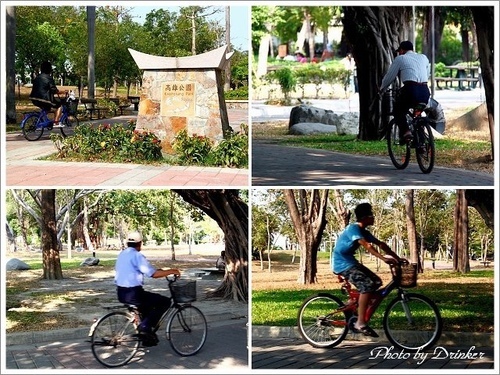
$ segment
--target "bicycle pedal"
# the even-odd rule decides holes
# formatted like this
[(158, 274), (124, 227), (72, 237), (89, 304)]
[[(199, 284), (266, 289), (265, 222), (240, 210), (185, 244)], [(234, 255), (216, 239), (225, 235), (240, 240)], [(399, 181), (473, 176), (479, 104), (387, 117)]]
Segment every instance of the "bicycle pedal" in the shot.
[(143, 340), (142, 343), (143, 346), (146, 347), (151, 347), (156, 346), (158, 345), (158, 341), (153, 341)]

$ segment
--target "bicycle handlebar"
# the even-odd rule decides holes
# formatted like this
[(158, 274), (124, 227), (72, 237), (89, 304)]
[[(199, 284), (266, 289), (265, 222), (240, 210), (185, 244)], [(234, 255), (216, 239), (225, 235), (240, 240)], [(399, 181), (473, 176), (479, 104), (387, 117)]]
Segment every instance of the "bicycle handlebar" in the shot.
[(165, 277), (170, 283), (177, 281), (180, 277), (181, 276), (176, 274), (172, 274)]

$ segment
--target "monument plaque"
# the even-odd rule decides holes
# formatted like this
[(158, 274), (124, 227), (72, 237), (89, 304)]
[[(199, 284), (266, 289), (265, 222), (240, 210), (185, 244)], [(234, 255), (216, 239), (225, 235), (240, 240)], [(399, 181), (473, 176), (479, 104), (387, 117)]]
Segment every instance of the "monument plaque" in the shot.
[(162, 148), (165, 153), (174, 153), (172, 143), (178, 133), (184, 130), (191, 136), (195, 135), (204, 136), (210, 139), (216, 144), (222, 140), (225, 134), (231, 130), (229, 123), (224, 95), (223, 82), (223, 72), (228, 61), (233, 53), (227, 53), (227, 45), (199, 55), (182, 57), (165, 57), (146, 54), (130, 49), (128, 49), (137, 65), (143, 72), (142, 86), (138, 111), (136, 130), (142, 130), (154, 132), (161, 141)]
[(160, 107), (160, 116), (170, 116), (174, 115), (179, 116), (194, 116), (195, 112), (194, 110), (195, 106), (195, 82), (177, 81), (173, 81), (171, 82), (166, 82), (162, 84), (162, 95)]

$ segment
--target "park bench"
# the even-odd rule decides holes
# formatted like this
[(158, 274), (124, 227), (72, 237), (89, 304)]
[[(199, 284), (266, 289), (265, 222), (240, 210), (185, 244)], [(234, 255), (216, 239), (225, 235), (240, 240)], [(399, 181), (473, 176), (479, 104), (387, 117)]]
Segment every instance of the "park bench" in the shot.
[(128, 96), (128, 100), (134, 105), (134, 111), (138, 111), (138, 108), (140, 100), (140, 96)]
[[(448, 84), (450, 84), (450, 88), (452, 87), (454, 82), (457, 82), (458, 84), (459, 89), (464, 89), (463, 84), (465, 82), (467, 82), (469, 87), (475, 88), (476, 84), (479, 82), (479, 78), (466, 77), (462, 78), (450, 77), (436, 77), (435, 80), (438, 89), (448, 88)], [(445, 87), (441, 87), (439, 83), (444, 83)]]
[(109, 110), (107, 107), (99, 107), (97, 104), (97, 99), (87, 98), (80, 98), (80, 103), (84, 105), (86, 113), (88, 113), (89, 120), (93, 120), (93, 115), (96, 111), (97, 113), (97, 119), (105, 118), (104, 113), (101, 118), (101, 111), (105, 112)]
[(130, 103), (126, 104), (120, 104), (120, 98), (109, 98), (110, 101), (116, 104), (117, 108), (114, 109), (114, 116), (117, 116), (117, 112), (118, 110), (120, 111), (120, 115), (123, 115), (123, 111), (130, 106)]

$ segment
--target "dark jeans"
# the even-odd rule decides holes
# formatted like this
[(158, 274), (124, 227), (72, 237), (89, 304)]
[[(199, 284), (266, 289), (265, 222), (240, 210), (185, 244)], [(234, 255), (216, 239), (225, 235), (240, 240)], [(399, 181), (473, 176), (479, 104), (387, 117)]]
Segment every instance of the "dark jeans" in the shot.
[(394, 114), (395, 120), (398, 125), (400, 130), (400, 134), (404, 134), (408, 129), (408, 125), (406, 115), (409, 109), (414, 107), (417, 103), (428, 103), (430, 97), (430, 93), (429, 89), (427, 85), (421, 85), (408, 83), (403, 86), (400, 91), (395, 103), (394, 108)]
[(141, 286), (129, 288), (121, 287), (117, 286), (117, 293), (119, 302), (126, 304), (131, 304), (137, 306), (142, 316), (141, 324), (138, 329), (148, 331), (154, 327), (155, 327), (162, 315), (170, 306), (171, 302), (170, 298), (157, 293), (154, 293), (146, 291)]

